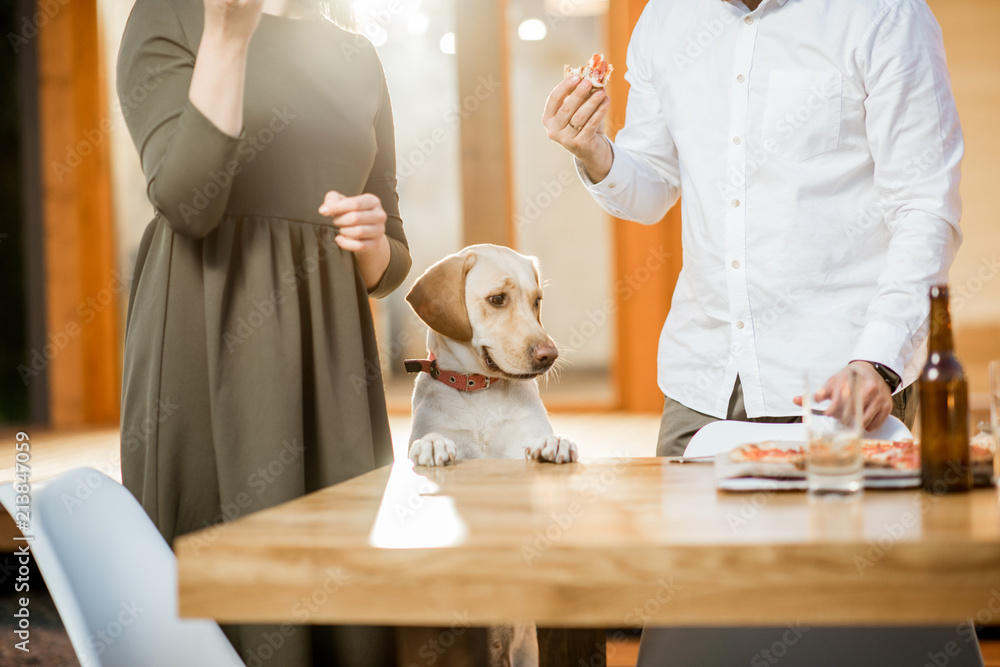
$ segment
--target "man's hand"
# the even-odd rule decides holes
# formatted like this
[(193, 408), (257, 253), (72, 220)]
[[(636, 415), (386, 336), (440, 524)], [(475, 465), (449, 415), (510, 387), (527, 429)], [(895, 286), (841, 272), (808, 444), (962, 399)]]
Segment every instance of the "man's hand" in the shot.
[[(852, 361), (844, 369), (833, 375), (813, 397), (813, 402), (820, 402), (830, 399), (831, 403), (825, 412), (827, 415), (841, 417), (846, 414), (847, 406), (835, 388), (842, 385), (852, 374), (856, 376), (857, 383), (856, 387), (862, 398), (862, 417), (861, 422), (864, 430), (871, 431), (880, 427), (891, 413), (893, 405), (891, 393), (887, 384), (871, 363), (864, 361)], [(796, 405), (802, 406), (802, 396), (796, 396), (793, 400)]]
[(596, 183), (604, 180), (611, 168), (613, 157), (610, 146), (603, 136), (603, 121), (610, 106), (610, 99), (603, 88), (594, 90), (591, 83), (575, 74), (561, 82), (551, 91), (544, 108), (542, 120), (549, 138), (563, 146), (581, 161), (590, 179)]

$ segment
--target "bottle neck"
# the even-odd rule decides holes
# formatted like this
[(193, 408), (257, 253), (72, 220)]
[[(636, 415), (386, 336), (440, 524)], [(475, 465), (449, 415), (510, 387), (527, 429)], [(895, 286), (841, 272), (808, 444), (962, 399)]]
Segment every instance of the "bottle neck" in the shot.
[(930, 335), (928, 345), (928, 352), (941, 354), (954, 352), (948, 298), (945, 294), (932, 297), (930, 315)]

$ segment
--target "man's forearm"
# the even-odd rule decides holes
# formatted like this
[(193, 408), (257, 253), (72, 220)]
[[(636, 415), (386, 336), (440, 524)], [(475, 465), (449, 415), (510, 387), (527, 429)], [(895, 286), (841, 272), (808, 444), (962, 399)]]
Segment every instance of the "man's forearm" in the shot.
[(603, 156), (596, 151), (589, 158), (589, 165), (578, 156), (574, 156), (577, 170), (584, 184), (597, 203), (607, 212), (618, 218), (649, 224), (659, 221), (676, 202), (679, 195), (679, 183), (654, 169), (645, 157), (631, 152), (619, 144), (612, 145), (605, 137), (603, 142), (605, 152)]

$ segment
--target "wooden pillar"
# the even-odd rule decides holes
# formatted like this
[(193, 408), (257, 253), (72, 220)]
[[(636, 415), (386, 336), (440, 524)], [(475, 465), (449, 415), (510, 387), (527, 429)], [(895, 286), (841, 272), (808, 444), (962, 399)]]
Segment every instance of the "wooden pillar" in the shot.
[[(27, 350), (42, 350), (46, 344), (45, 313), (44, 239), (42, 227), (40, 147), (38, 84), (38, 59), (37, 38), (10, 44), (16, 53), (17, 81), (17, 111), (20, 120), (21, 134), (20, 154), (23, 251), (23, 278), (25, 286), (25, 318)], [(48, 376), (44, 369), (36, 372), (32, 369), (30, 355), (18, 369), (21, 380), (27, 385), (28, 405), (28, 418), (30, 423), (49, 423)], [(36, 12), (35, 0), (18, 0), (16, 17), (32, 17)]]
[(105, 104), (105, 81), (100, 51), (96, 0), (75, 0), (67, 3), (51, 3), (50, 10), (40, 9), (46, 20), (38, 22), (38, 90), (46, 319), (46, 340), (43, 349), (32, 351), (28, 368), (48, 373), (50, 424), (57, 427), (118, 421), (120, 398), (119, 350), (117, 325), (119, 299), (129, 288), (115, 272), (108, 147), (112, 122)]
[(463, 244), (490, 243), (514, 246), (512, 173), (510, 147), (508, 97), (509, 82), (507, 64), (505, 0), (460, 0), (456, 5), (456, 50), (458, 68), (463, 224)]
[[(614, 281), (625, 280), (632, 288), (627, 299), (618, 293), (616, 354), (613, 371), (620, 409), (641, 412), (658, 412), (662, 410), (663, 397), (656, 384), (656, 358), (659, 335), (670, 305), (682, 261), (680, 234), (680, 207), (678, 203), (657, 225), (648, 226), (616, 219), (613, 226), (614, 252)], [(633, 29), (647, 0), (609, 0), (609, 31), (608, 59), (615, 67), (609, 90), (612, 102), (606, 130), (611, 139), (624, 124), (628, 85), (624, 78), (627, 46)], [(659, 258), (661, 250), (669, 254), (665, 262)]]

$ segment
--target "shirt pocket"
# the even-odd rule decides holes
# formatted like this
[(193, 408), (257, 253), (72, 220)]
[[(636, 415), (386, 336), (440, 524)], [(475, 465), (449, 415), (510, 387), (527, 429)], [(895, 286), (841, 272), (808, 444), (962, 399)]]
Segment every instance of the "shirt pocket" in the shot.
[(802, 161), (837, 148), (839, 144), (843, 85), (843, 78), (841, 73), (806, 70), (774, 69), (770, 74), (766, 96), (762, 137), (764, 149), (796, 161)]

